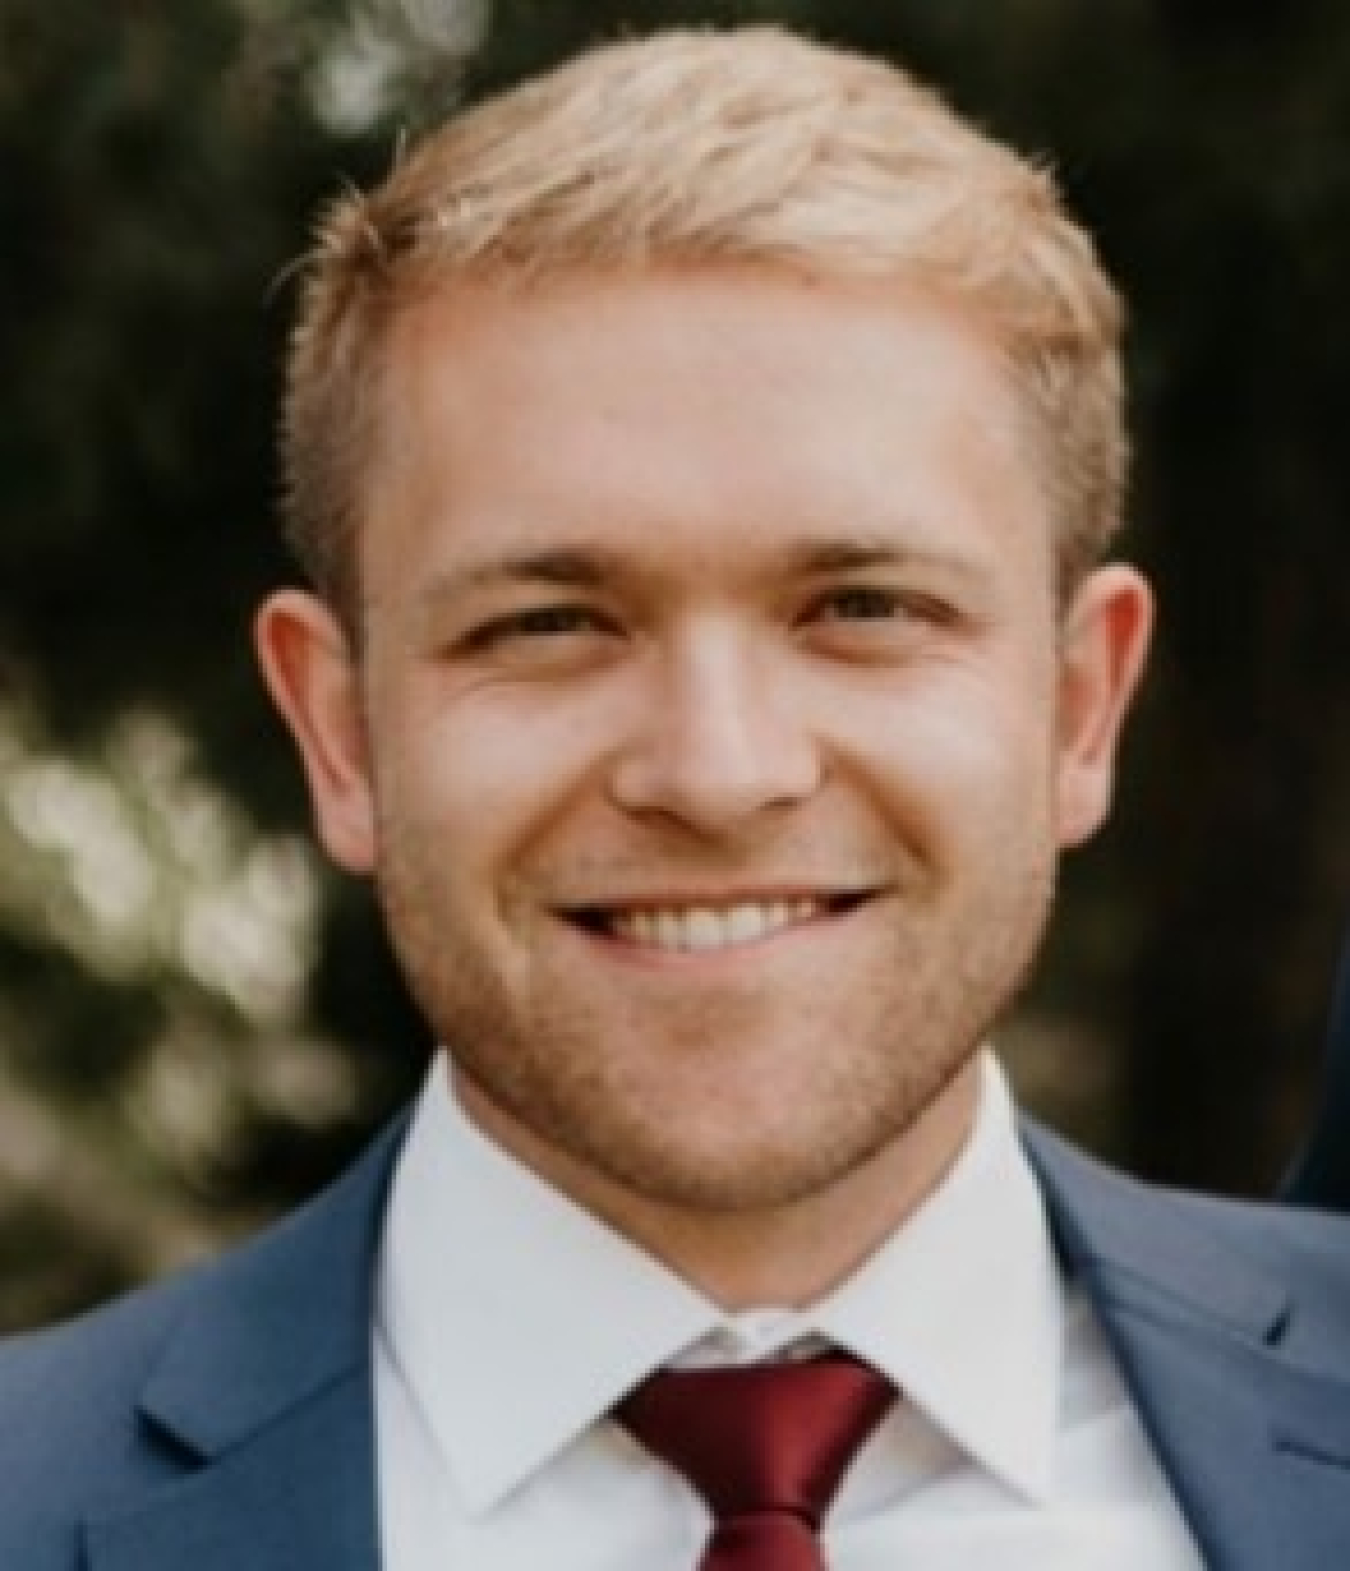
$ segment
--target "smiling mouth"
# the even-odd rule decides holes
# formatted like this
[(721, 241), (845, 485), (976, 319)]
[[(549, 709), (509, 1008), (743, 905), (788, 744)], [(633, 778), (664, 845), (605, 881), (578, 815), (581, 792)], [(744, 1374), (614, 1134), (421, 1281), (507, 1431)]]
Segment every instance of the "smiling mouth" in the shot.
[(569, 917), (590, 932), (640, 948), (670, 953), (706, 953), (755, 943), (854, 909), (870, 896), (868, 892), (712, 903), (588, 906), (569, 912)]

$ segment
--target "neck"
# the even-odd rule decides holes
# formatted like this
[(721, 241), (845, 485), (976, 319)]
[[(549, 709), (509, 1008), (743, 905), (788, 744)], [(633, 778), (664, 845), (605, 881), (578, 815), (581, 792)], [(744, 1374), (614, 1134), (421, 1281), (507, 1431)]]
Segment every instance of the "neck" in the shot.
[(912, 1126), (866, 1161), (825, 1187), (783, 1205), (733, 1210), (710, 1210), (669, 1203), (634, 1191), (560, 1152), (502, 1113), (462, 1075), (456, 1081), (458, 1101), (480, 1131), (539, 1176), (662, 1263), (727, 1313), (761, 1307), (804, 1308), (821, 1299), (853, 1274), (941, 1183), (970, 1136), (978, 1100), (979, 1058), (966, 1065)]

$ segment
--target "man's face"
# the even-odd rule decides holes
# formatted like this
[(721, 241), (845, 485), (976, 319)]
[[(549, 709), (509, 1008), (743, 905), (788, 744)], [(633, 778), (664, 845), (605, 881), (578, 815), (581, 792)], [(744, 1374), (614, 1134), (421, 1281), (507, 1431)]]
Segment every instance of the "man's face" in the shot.
[(1091, 832), (1105, 808), (1116, 727), (1142, 653), (1147, 601), (1135, 577), (1117, 568), (1091, 578), (1060, 621), (1045, 499), (1005, 371), (992, 344), (953, 308), (920, 297), (742, 271), (700, 270), (620, 280), (585, 277), (517, 294), (465, 289), (407, 312), (394, 330), (383, 457), (373, 480), (361, 554), (364, 644), (357, 664), (318, 603), (283, 595), (262, 618), (263, 654), (274, 690), (301, 738), (326, 844), (346, 867), (373, 872), (411, 988), (456, 1063), (467, 1105), (507, 1144), (568, 1188), (581, 1176), (673, 1207), (705, 1213), (781, 1205), (840, 1183), (939, 1110), (1031, 960), (1047, 914), (1058, 848)]

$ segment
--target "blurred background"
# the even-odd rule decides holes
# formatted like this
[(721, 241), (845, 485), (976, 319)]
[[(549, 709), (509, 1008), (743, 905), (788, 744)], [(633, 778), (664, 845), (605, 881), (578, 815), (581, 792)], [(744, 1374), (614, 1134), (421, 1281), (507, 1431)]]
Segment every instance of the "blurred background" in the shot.
[(1004, 1037), (1016, 1078), (1033, 1106), (1138, 1173), (1238, 1193), (1267, 1193), (1296, 1148), (1315, 1096), (1323, 1015), (1350, 894), (1350, 115), (1350, 9), (1338, 0), (1277, 7), (1255, 0), (831, 0), (750, 4), (323, 0), (0, 0), (0, 1322), (6, 1330), (64, 1314), (244, 1233), (321, 1183), (413, 1088), (426, 1062), (423, 1035), (392, 974), (363, 888), (330, 875), (311, 843), (299, 775), (255, 678), (246, 632), (255, 598), (289, 569), (274, 538), (271, 430), (290, 299), (285, 275), (325, 197), (386, 169), (401, 137), (454, 105), (597, 38), (678, 22), (779, 21), (909, 62), (995, 133), (1052, 163), (1132, 303), (1133, 422), (1139, 453), (1128, 552), (1152, 571), (1162, 595), (1162, 636), (1110, 832), (1066, 868), (1060, 923), (1040, 977)]

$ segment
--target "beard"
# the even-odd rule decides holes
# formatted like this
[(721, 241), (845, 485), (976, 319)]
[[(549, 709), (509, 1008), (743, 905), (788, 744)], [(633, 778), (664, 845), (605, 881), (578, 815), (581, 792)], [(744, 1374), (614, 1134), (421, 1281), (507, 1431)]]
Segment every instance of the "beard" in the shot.
[(810, 960), (811, 934), (797, 938), (808, 959), (732, 967), (711, 981), (692, 968), (686, 986), (673, 966), (654, 979), (632, 969), (606, 976), (606, 960), (576, 947), (612, 942), (572, 931), (542, 903), (523, 900), (499, 924), (473, 923), (468, 895), (415, 851), (414, 838), (390, 825), (385, 836), (378, 894), (410, 989), (494, 1137), (563, 1190), (576, 1190), (590, 1176), (662, 1206), (706, 1214), (748, 1212), (793, 1204), (823, 1192), (903, 1140), (971, 1060), (1023, 984), (1040, 944), (1053, 899), (1054, 849), (1036, 842), (957, 893), (915, 885), (889, 892), (844, 917), (823, 966)]

